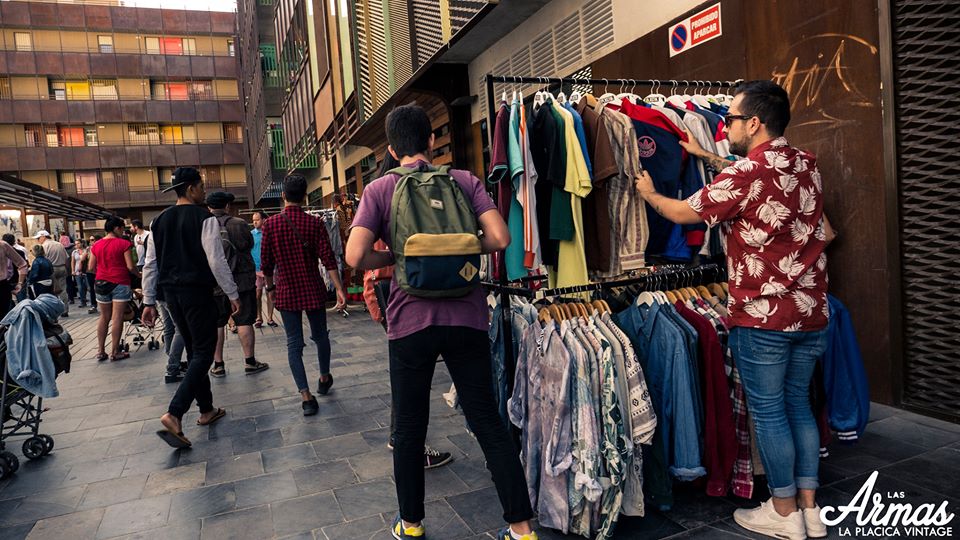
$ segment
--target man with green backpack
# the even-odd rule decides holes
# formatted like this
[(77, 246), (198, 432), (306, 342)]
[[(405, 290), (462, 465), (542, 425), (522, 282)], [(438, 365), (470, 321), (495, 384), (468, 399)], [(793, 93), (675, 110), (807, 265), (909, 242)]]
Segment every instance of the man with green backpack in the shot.
[[(423, 454), (428, 423), (431, 383), (437, 358), (442, 357), (457, 389), (463, 411), (482, 448), (509, 525), (497, 536), (498, 540), (537, 540), (528, 522), (533, 516), (524, 475), (517, 451), (495, 405), (488, 336), (489, 317), (484, 292), (479, 286), (480, 255), (504, 249), (509, 243), (509, 231), (480, 180), (467, 171), (432, 166), (429, 159), (435, 141), (429, 118), (423, 109), (413, 104), (396, 108), (387, 116), (386, 129), (390, 152), (402, 165), (365, 187), (346, 250), (346, 263), (360, 270), (396, 265), (386, 312), (392, 397), (396, 420), (394, 435), (394, 470), (400, 511), (390, 531), (397, 540), (424, 538), (424, 489)], [(382, 238), (391, 249), (374, 250), (374, 243)]]

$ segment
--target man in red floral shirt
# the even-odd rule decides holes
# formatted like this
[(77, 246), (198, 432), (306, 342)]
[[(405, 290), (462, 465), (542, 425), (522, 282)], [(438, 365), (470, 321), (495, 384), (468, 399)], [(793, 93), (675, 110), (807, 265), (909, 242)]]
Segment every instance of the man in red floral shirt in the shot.
[(772, 498), (753, 510), (737, 510), (733, 518), (746, 529), (768, 535), (798, 540), (827, 536), (814, 496), (818, 485), (819, 437), (809, 400), (809, 387), (816, 361), (825, 352), (828, 317), (826, 246), (834, 234), (823, 212), (822, 182), (814, 154), (789, 146), (783, 134), (790, 120), (789, 96), (781, 87), (771, 81), (751, 81), (741, 85), (724, 121), (732, 153), (747, 157), (735, 163), (706, 152), (691, 137), (685, 148), (720, 171), (713, 182), (683, 202), (659, 195), (646, 171), (635, 181), (639, 193), (657, 213), (676, 223), (720, 225), (725, 239), (729, 280), (730, 342), (744, 385), (749, 411), (755, 421), (758, 443)]
[(327, 395), (334, 381), (330, 372), (331, 349), (326, 318), (326, 287), (320, 275), (318, 260), (322, 263), (336, 289), (338, 310), (346, 304), (346, 296), (339, 274), (338, 266), (325, 228), (320, 219), (305, 212), (301, 206), (306, 200), (307, 182), (303, 176), (292, 175), (283, 180), (284, 210), (266, 221), (262, 227), (261, 267), (266, 283), (265, 291), (272, 297), (276, 308), (280, 312), (287, 340), (288, 362), (303, 401), (302, 406), (304, 416), (316, 415), (320, 405), (311, 394), (302, 359), (304, 346), (302, 314), (306, 312), (311, 332), (311, 340), (317, 345), (320, 377), (317, 390), (320, 395)]

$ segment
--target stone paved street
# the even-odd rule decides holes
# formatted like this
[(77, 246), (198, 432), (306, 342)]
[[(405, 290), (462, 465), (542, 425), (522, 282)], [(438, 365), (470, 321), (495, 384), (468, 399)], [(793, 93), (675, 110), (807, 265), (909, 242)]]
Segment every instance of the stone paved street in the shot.
[[(75, 309), (65, 323), (75, 338), (73, 370), (59, 379), (61, 397), (47, 401), (41, 432), (55, 436), (54, 453), (37, 461), (23, 460), (18, 440), (9, 447), (24, 463), (17, 475), (0, 482), (0, 538), (145, 539), (315, 538), (319, 540), (390, 539), (386, 526), (396, 513), (391, 454), (385, 445), (390, 418), (385, 334), (356, 306), (348, 319), (330, 314), (335, 386), (330, 396), (321, 399), (320, 415), (304, 419), (286, 361), (282, 328), (258, 330), (258, 359), (271, 363), (271, 370), (255, 376), (243, 376), (237, 336), (227, 335), (228, 377), (213, 380), (215, 403), (227, 409), (227, 417), (211, 428), (195, 426), (196, 411), (185, 417), (186, 435), (195, 443), (191, 450), (173, 451), (153, 434), (176, 386), (163, 384), (163, 354), (143, 348), (121, 363), (95, 362), (95, 318)], [(960, 514), (960, 427), (875, 404), (872, 422), (863, 441), (855, 447), (834, 445), (822, 468), (821, 504), (847, 503), (873, 469), (881, 469), (878, 491), (906, 491), (909, 503), (951, 501), (951, 511)], [(433, 540), (482, 539), (500, 525), (500, 508), (478, 446), (464, 430), (462, 417), (442, 400), (451, 380), (441, 365), (435, 376), (428, 443), (455, 456), (453, 465), (427, 472), (427, 529)], [(667, 514), (650, 510), (647, 518), (622, 518), (616, 538), (761, 538), (735, 526), (730, 515), (736, 507), (756, 504), (736, 498), (709, 498), (691, 487), (679, 490), (677, 506)], [(316, 381), (316, 351), (307, 346), (308, 375)], [(540, 538), (564, 538), (544, 530)]]

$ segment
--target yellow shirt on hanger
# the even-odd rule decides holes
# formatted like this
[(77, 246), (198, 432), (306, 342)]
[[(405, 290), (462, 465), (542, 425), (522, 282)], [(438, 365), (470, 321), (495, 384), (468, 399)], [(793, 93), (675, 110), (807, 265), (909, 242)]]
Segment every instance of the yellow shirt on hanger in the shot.
[(584, 243), (582, 204), (582, 199), (588, 195), (592, 189), (590, 175), (577, 137), (572, 114), (554, 101), (552, 105), (564, 120), (564, 133), (567, 161), (567, 165), (564, 190), (572, 194), (570, 195), (575, 233), (572, 241), (560, 241), (557, 275), (557, 287), (581, 285), (589, 282)]

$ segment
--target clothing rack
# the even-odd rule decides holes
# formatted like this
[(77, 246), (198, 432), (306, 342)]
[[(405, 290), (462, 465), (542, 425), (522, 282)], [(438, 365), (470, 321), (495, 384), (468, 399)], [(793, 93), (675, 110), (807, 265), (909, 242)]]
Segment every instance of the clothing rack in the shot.
[[(681, 87), (681, 81), (670, 79), (622, 79), (563, 77), (540, 77), (487, 74), (485, 78), (488, 111), (487, 120), (489, 143), (492, 149), (497, 102), (494, 93), (495, 82), (519, 84), (556, 85), (618, 85), (622, 88), (632, 88), (638, 86), (659, 86), (666, 81), (674, 89)], [(528, 288), (511, 286), (507, 280), (506, 264), (505, 257), (500, 257), (500, 283), (484, 283), (487, 288), (500, 292), (502, 309), (508, 313), (510, 309), (510, 296), (522, 296), (533, 299), (538, 292)], [(682, 80), (682, 88), (715, 86), (719, 88), (732, 88), (743, 80), (727, 81)], [(648, 276), (643, 276), (630, 280), (622, 280), (616, 285), (610, 285), (610, 282), (585, 285), (571, 288), (624, 286), (646, 282)], [(512, 343), (512, 324), (504, 316), (501, 330), (505, 343)], [(508, 379), (508, 391), (513, 392), (513, 374), (515, 367), (512, 355), (507, 355), (508, 362), (504, 365), (509, 374)], [(601, 289), (594, 288), (575, 292), (584, 292)], [(538, 293), (554, 292), (557, 290), (546, 290)]]

